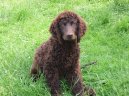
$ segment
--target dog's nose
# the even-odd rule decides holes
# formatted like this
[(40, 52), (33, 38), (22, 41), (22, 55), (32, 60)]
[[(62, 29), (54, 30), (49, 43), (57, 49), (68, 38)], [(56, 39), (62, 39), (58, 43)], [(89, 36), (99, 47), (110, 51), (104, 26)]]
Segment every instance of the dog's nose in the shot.
[(67, 35), (68, 38), (70, 39), (74, 36), (71, 34)]

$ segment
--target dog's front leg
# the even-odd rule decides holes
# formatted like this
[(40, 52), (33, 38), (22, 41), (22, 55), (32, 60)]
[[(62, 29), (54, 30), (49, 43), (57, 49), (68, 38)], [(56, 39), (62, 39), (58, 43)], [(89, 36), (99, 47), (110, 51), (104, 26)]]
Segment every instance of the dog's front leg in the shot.
[(49, 87), (50, 88), (51, 96), (60, 96), (59, 93), (59, 77), (58, 70), (56, 68), (52, 68), (48, 67), (49, 68), (45, 68), (44, 72), (45, 74), (46, 80)]
[(71, 87), (73, 94), (73, 96), (83, 96), (83, 92), (84, 90), (82, 82), (82, 78), (81, 78), (79, 73), (75, 70), (71, 71), (67, 74), (66, 79), (68, 83)]

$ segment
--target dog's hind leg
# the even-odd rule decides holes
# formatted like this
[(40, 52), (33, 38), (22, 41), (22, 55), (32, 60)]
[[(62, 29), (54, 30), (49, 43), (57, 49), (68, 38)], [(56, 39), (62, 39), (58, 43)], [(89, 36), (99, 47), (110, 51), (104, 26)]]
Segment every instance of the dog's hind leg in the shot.
[(34, 62), (31, 67), (30, 74), (33, 80), (34, 81), (35, 81), (40, 77), (39, 70), (39, 65), (35, 62)]

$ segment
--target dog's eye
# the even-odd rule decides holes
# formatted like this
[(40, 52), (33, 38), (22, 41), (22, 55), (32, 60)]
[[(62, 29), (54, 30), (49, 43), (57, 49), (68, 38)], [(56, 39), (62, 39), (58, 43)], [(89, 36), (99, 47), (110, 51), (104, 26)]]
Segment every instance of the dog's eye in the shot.
[(69, 23), (72, 25), (75, 23), (72, 21)]
[(63, 25), (66, 26), (66, 22), (63, 22)]

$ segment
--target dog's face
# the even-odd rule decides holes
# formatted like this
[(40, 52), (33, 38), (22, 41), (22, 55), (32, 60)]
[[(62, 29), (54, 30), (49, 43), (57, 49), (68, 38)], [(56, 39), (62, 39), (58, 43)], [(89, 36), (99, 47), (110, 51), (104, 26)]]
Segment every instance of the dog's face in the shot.
[(61, 45), (63, 41), (77, 41), (77, 43), (80, 42), (81, 37), (85, 34), (86, 29), (86, 25), (85, 23), (80, 16), (79, 16), (75, 13), (70, 11), (67, 11), (63, 12), (56, 17), (55, 20), (54, 19), (50, 27), (50, 31), (52, 34), (52, 36), (58, 40)]
[(62, 39), (66, 41), (72, 41), (77, 39), (77, 20), (72, 18), (73, 19), (61, 19), (59, 23), (59, 27), (61, 34)]

